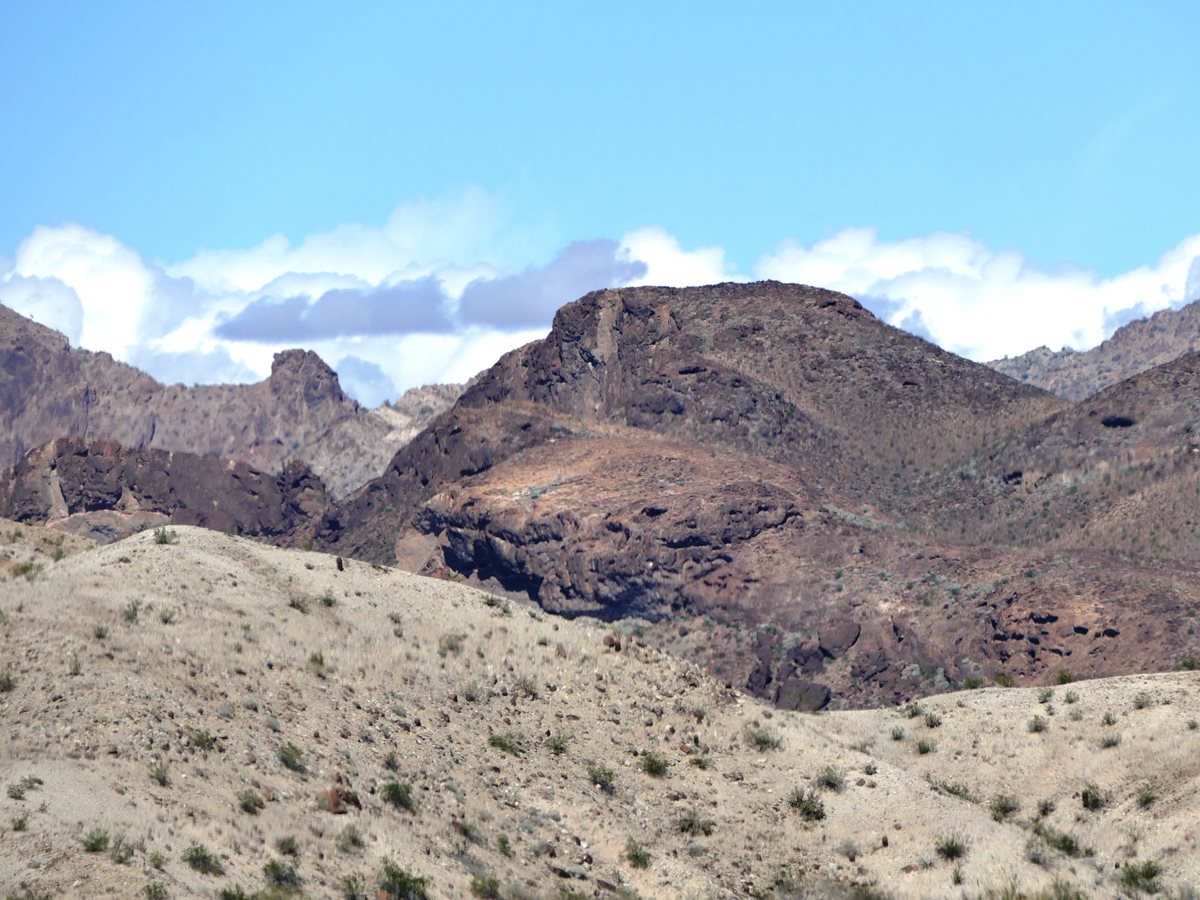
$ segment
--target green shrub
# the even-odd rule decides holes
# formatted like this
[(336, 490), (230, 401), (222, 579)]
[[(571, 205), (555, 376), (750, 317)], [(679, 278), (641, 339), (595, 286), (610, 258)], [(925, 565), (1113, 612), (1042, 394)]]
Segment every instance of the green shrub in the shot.
[(588, 775), (591, 782), (605, 793), (610, 794), (614, 793), (615, 787), (615, 775), (613, 770), (606, 766), (596, 763), (590, 763), (588, 766)]
[(1052, 688), (1044, 688), (1039, 691), (1038, 699), (1039, 704), (1047, 704), (1053, 697), (1054, 692)]
[(1136, 796), (1137, 802), (1140, 808), (1145, 809), (1149, 808), (1158, 798), (1158, 794), (1154, 785), (1150, 783), (1144, 783), (1137, 788)]
[(108, 832), (104, 829), (98, 826), (92, 828), (81, 840), (82, 845), (87, 852), (95, 853), (102, 852), (108, 849), (110, 842), (110, 837)]
[(1015, 687), (1015, 681), (1012, 676), (1006, 673), (999, 673), (994, 678), (994, 683), (998, 686), (1006, 688), (1011, 688)]
[(122, 610), (122, 619), (128, 624), (133, 624), (138, 621), (141, 605), (140, 601), (135, 599), (130, 601)]
[(307, 767), (304, 758), (303, 752), (295, 745), (289, 742), (280, 747), (278, 751), (278, 758), (282, 765), (289, 770), (302, 774), (307, 773)]
[(844, 777), (841, 772), (832, 766), (826, 766), (816, 777), (815, 781), (819, 786), (832, 791), (840, 791), (844, 785)]
[(569, 739), (567, 735), (561, 732), (556, 732), (545, 740), (546, 747), (556, 756), (564, 755), (568, 747)]
[(236, 796), (238, 807), (244, 812), (251, 815), (257, 815), (260, 810), (264, 805), (262, 798), (252, 789), (247, 788), (239, 792)]
[(788, 805), (806, 820), (811, 821), (824, 820), (826, 813), (824, 803), (818, 794), (814, 789), (803, 790), (796, 787), (788, 798)]
[(390, 860), (383, 860), (377, 879), (377, 887), (387, 900), (427, 900), (427, 878), (414, 875)]
[(493, 747), (511, 755), (519, 756), (523, 753), (524, 747), (524, 740), (522, 735), (517, 732), (503, 732), (490, 735), (488, 740), (489, 746)]
[(639, 765), (643, 772), (653, 777), (664, 777), (667, 773), (669, 768), (669, 764), (666, 758), (652, 751), (647, 751), (642, 754)]
[(942, 723), (940, 715), (931, 712), (925, 715), (924, 720), (926, 726), (931, 729), (940, 727)]
[(158, 881), (152, 880), (144, 886), (143, 892), (147, 900), (166, 900), (169, 896), (167, 887), (162, 883)]
[(647, 849), (641, 844), (632, 838), (628, 838), (624, 852), (624, 857), (634, 868), (645, 869), (649, 867), (651, 860), (651, 855)]
[(486, 875), (474, 875), (470, 884), (471, 895), (489, 900), (499, 900), (502, 896), (500, 880), (494, 876)]
[(1081, 801), (1084, 808), (1091, 811), (1101, 810), (1108, 802), (1108, 795), (1104, 792), (1095, 784), (1089, 782), (1085, 787), (1081, 793)]
[(289, 892), (298, 892), (301, 881), (294, 865), (278, 860), (271, 860), (264, 865), (263, 871), (268, 884), (285, 890)]
[(1122, 870), (1120, 881), (1123, 887), (1136, 892), (1157, 893), (1161, 888), (1157, 880), (1162, 870), (1159, 864), (1151, 860), (1147, 860), (1140, 863), (1127, 863)]
[(336, 840), (336, 844), (339, 850), (347, 853), (364, 848), (366, 843), (364, 838), (357, 826), (350, 824), (345, 827), (339, 834)]
[(0, 693), (4, 693), (13, 691), (16, 685), (16, 681), (11, 671), (6, 670), (0, 673)]
[(916, 747), (918, 754), (925, 755), (936, 751), (936, 746), (933, 742), (923, 739), (917, 741)]
[(752, 723), (745, 727), (743, 734), (745, 742), (751, 747), (760, 751), (779, 749), (782, 745), (782, 740), (778, 734), (771, 729)]
[(130, 863), (141, 844), (128, 841), (123, 835), (117, 835), (113, 840), (110, 852), (110, 859), (115, 863), (124, 865)]
[(1073, 673), (1066, 669), (1062, 669), (1057, 673), (1056, 680), (1057, 684), (1062, 685), (1073, 683), (1075, 680)]
[(1027, 727), (1030, 733), (1042, 733), (1046, 731), (1048, 727), (1048, 722), (1044, 717), (1036, 715), (1029, 720)]
[(993, 798), (989, 806), (993, 819), (998, 822), (1006, 820), (1011, 815), (1020, 809), (1020, 805), (1016, 797), (1010, 794), (996, 794)]
[(962, 840), (955, 836), (946, 836), (939, 839), (935, 845), (935, 849), (938, 855), (943, 859), (947, 861), (952, 861), (962, 858), (967, 853), (967, 846)]
[(150, 779), (162, 787), (167, 787), (170, 783), (169, 770), (166, 762), (160, 760), (150, 767), (149, 772)]
[(215, 746), (216, 742), (216, 738), (207, 731), (202, 729), (189, 730), (189, 738), (192, 745), (198, 750), (205, 752), (212, 750)]
[(676, 821), (676, 830), (683, 834), (694, 837), (709, 836), (714, 832), (716, 825), (715, 821), (704, 818), (697, 809), (691, 808)]
[(411, 786), (407, 783), (392, 781), (383, 785), (382, 794), (384, 801), (398, 808), (412, 813), (416, 813), (416, 802), (412, 794)]
[(162, 545), (175, 544), (179, 537), (175, 531), (164, 526), (154, 528), (154, 544)]
[(192, 844), (183, 854), (183, 860), (194, 870), (203, 874), (212, 875), (224, 875), (224, 867), (219, 858), (205, 847), (199, 844)]
[(901, 741), (905, 735), (905, 729), (900, 726), (895, 726), (891, 731), (891, 739), (894, 741)]

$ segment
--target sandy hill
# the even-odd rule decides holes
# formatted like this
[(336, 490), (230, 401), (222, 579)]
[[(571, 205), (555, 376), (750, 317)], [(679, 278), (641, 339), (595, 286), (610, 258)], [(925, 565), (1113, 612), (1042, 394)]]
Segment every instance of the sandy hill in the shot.
[(258, 384), (206, 386), (163, 385), (138, 370), (114, 360), (110, 355), (72, 348), (63, 336), (0, 305), (0, 468), (18, 463), (27, 451), (54, 439), (71, 436), (112, 439), (131, 449), (152, 448), (231, 458), (275, 475), (292, 460), (307, 462), (335, 496), (342, 496), (381, 472), (395, 451), (453, 401), (455, 386), (420, 388), (379, 410), (366, 410), (343, 393), (336, 374), (314, 353), (293, 349), (276, 355), (270, 377)]
[[(1044, 690), (999, 688), (943, 694), (909, 708), (809, 715), (775, 711), (628, 635), (594, 621), (568, 621), (455, 584), (311, 552), (280, 550), (206, 530), (181, 527), (45, 560), (40, 569), (0, 581), (0, 782), (0, 884), (9, 896), (260, 896), (601, 897), (1116, 897), (1152, 887), (1179, 890), (1200, 880), (1196, 819), (1200, 701), (1194, 672), (1085, 682)], [(34, 536), (3, 528), (0, 541), (27, 545)]]
[(988, 365), (1000, 372), (1074, 401), (1081, 401), (1116, 383), (1155, 366), (1169, 362), (1186, 353), (1195, 351), (1200, 344), (1200, 302), (1194, 301), (1178, 309), (1161, 310), (1146, 318), (1126, 323), (1107, 340), (1087, 351), (1076, 351), (1068, 348), (1055, 352), (1044, 346), (1012, 358), (992, 361)]

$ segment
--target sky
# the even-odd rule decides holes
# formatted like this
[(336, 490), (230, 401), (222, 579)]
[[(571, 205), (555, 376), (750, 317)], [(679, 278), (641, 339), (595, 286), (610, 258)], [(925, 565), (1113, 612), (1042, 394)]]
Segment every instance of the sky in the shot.
[(647, 283), (683, 285), (775, 277), (847, 291), (887, 321), (978, 361), (1020, 353), (1037, 346), (1089, 348), (1130, 319), (1200, 297), (1200, 180), (1197, 176), (1200, 6), (1190, 2), (916, 3), (272, 3), (48, 2), (0, 6), (0, 302), (62, 331), (76, 345), (109, 352), (168, 382), (252, 381), (266, 376), (276, 351), (298, 345), (320, 352), (360, 401), (373, 405), (419, 383), (464, 380), (513, 347), (546, 334), (556, 308), (592, 289)]

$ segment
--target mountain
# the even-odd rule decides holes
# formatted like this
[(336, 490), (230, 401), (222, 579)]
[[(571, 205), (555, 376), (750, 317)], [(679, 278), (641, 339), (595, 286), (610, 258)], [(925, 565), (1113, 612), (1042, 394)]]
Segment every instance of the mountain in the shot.
[(1166, 363), (1200, 346), (1200, 301), (1194, 301), (1180, 308), (1164, 310), (1123, 325), (1107, 340), (1088, 351), (1076, 351), (1068, 348), (1055, 352), (1043, 346), (1016, 357), (993, 361), (987, 364), (1000, 372), (1074, 401), (1080, 401), (1116, 383), (1155, 366)]
[(1186, 673), (1092, 681), (1044, 690), (992, 688), (932, 696), (911, 707), (804, 715), (775, 710), (605, 622), (551, 618), (526, 601), (507, 602), (460, 585), (187, 527), (89, 549), (68, 541), (61, 553), (43, 554), (40, 529), (1, 523), (0, 556), (34, 560), (37, 566), (0, 583), (0, 711), (6, 731), (0, 746), (0, 880), (9, 896), (259, 896), (486, 897), (963, 897), (1117, 898), (1145, 889), (1182, 897), (1200, 878), (1200, 855), (1186, 850), (1195, 827), (1197, 675)]
[(0, 467), (16, 464), (28, 450), (60, 437), (109, 438), (128, 448), (154, 448), (230, 458), (277, 475), (290, 460), (306, 461), (338, 497), (382, 471), (398, 448), (446, 406), (453, 388), (420, 392), (382, 413), (364, 409), (342, 392), (336, 375), (316, 354), (295, 349), (276, 354), (269, 379), (253, 385), (166, 386), (105, 354), (71, 348), (65, 337), (0, 305)]
[[(972, 543), (963, 518), (939, 513), (961, 507), (974, 515), (990, 487), (961, 476), (989, 448), (1069, 412), (1069, 403), (949, 354), (881, 322), (850, 298), (820, 289), (765, 283), (676, 290), (651, 288), (598, 292), (561, 309), (549, 337), (507, 355), (467, 390), (451, 410), (397, 454), (387, 472), (332, 509), (317, 536), (326, 547), (346, 555), (384, 561), (526, 597), (559, 614), (641, 619), (650, 639), (787, 708), (895, 702), (947, 684), (1003, 674), (1044, 683), (1065, 668), (1080, 676), (1171, 667), (1196, 641), (1166, 627), (1200, 595), (1191, 575), (1151, 576), (1138, 564), (1105, 572), (1094, 559), (1061, 559), (1036, 545)], [(1069, 592), (1048, 589), (1061, 577), (1104, 602), (1085, 607)]]

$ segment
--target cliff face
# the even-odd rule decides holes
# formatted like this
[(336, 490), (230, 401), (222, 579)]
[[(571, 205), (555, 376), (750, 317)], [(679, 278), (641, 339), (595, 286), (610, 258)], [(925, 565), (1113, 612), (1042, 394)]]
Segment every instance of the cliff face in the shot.
[(33, 450), (0, 478), (0, 516), (28, 523), (54, 521), (57, 527), (105, 540), (119, 539), (151, 525), (166, 524), (197, 525), (221, 531), (275, 539), (291, 539), (324, 510), (329, 500), (319, 479), (302, 463), (288, 462), (277, 476), (265, 473), (240, 462), (147, 448), (130, 449), (110, 440), (88, 440), (76, 437), (57, 439)]

